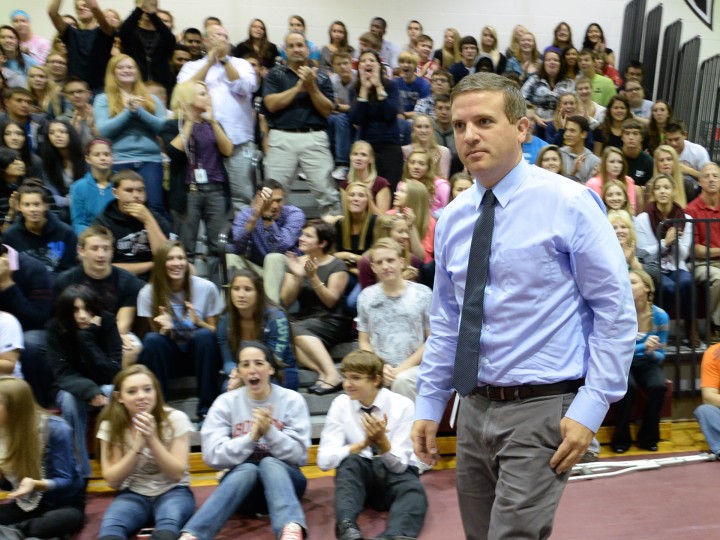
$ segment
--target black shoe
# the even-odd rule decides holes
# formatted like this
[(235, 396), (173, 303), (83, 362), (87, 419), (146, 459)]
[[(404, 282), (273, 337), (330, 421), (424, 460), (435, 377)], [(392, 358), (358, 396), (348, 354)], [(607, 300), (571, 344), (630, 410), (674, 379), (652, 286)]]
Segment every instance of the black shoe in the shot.
[(630, 446), (626, 444), (618, 444), (612, 443), (611, 447), (614, 453), (618, 454), (622, 454), (628, 451)]
[(343, 385), (342, 381), (333, 386), (323, 386), (322, 383), (329, 384), (324, 381), (320, 381), (322, 382), (313, 386), (307, 392), (313, 393), (317, 395), (326, 395), (339, 392), (342, 389)]
[(637, 446), (642, 449), (645, 450), (652, 452), (657, 452), (658, 450), (658, 445), (655, 443), (637, 443)]
[(341, 522), (337, 525), (338, 531), (338, 540), (364, 540), (362, 535), (359, 530), (356, 524), (352, 520), (346, 519)]

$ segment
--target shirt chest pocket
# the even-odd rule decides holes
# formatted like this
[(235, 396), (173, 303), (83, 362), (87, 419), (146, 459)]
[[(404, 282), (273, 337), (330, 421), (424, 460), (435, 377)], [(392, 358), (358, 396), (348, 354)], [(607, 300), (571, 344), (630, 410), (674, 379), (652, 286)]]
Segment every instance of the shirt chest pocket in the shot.
[(524, 248), (503, 250), (498, 257), (497, 272), (495, 276), (496, 285), (505, 293), (519, 300), (542, 300), (556, 286), (563, 273), (559, 267), (560, 263), (557, 252), (553, 248), (542, 246), (532, 246)]

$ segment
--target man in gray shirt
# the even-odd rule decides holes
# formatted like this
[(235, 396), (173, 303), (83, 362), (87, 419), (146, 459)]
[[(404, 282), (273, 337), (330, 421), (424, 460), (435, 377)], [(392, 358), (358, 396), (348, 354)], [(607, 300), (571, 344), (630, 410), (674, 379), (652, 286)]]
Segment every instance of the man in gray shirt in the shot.
[(567, 119), (564, 140), (565, 145), (560, 150), (565, 173), (575, 178), (583, 184), (594, 175), (601, 160), (585, 147), (585, 140), (590, 130), (588, 122), (584, 116), (574, 115)]

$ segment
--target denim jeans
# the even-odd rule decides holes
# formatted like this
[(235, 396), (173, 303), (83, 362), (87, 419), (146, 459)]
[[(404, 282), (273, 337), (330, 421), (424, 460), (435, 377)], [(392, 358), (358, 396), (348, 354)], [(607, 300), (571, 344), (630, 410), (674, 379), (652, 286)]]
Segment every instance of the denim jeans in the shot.
[(47, 360), (47, 330), (26, 330), (23, 335), (24, 341), (24, 349), (21, 353), (20, 360), (23, 378), (31, 387), (39, 406), (48, 407), (55, 403), (57, 388), (53, 371)]
[(253, 155), (255, 150), (255, 146), (253, 142), (249, 141), (248, 142), (234, 145), (234, 149), (232, 155), (224, 159), (224, 164), (228, 177), (233, 208), (237, 212), (251, 205), (253, 201), (256, 188), (253, 167)]
[(236, 466), (225, 475), (220, 484), (182, 530), (190, 533), (202, 540), (211, 540), (224, 525), (233, 513), (269, 512), (274, 535), (278, 536), (286, 524), (294, 522), (306, 529), (306, 522), (300, 500), (305, 490), (307, 482), (301, 471), (274, 457), (266, 457), (258, 463), (246, 462)]
[(720, 407), (709, 404), (702, 404), (695, 409), (694, 414), (700, 425), (701, 429), (711, 451), (716, 455), (720, 455)]
[(137, 162), (121, 162), (113, 164), (113, 168), (116, 172), (122, 170), (130, 169), (141, 175), (144, 180), (147, 200), (147, 206), (160, 214), (170, 222), (171, 218), (164, 201), (163, 176), (163, 165), (161, 161), (145, 162), (139, 161)]
[(353, 142), (353, 129), (347, 113), (336, 113), (331, 115), (327, 118), (328, 122), (328, 134), (331, 144), (331, 148), (336, 165), (348, 165), (351, 146)]
[[(90, 406), (87, 402), (68, 392), (63, 390), (59, 390), (56, 398), (57, 403), (61, 410), (61, 415), (73, 430), (74, 441), (76, 458), (80, 466), (83, 477), (87, 479), (90, 475), (90, 467), (86, 441), (87, 421), (87, 412)], [(101, 392), (109, 398), (113, 390), (113, 385), (100, 385)]]
[(194, 375), (197, 380), (197, 386), (199, 391), (197, 413), (200, 417), (206, 415), (210, 406), (218, 394), (218, 374), (221, 364), (219, 351), (214, 332), (208, 329), (196, 329), (189, 343), (180, 343), (168, 337), (155, 332), (150, 332), (143, 338), (143, 350), (138, 361), (147, 366), (157, 377), (166, 400), (169, 395), (169, 379), (190, 375)]
[(110, 537), (128, 538), (142, 527), (154, 524), (155, 531), (168, 531), (178, 537), (181, 525), (194, 513), (195, 501), (192, 491), (187, 486), (177, 486), (157, 497), (149, 497), (127, 490), (122, 491), (117, 495), (104, 514), (101, 523), (99, 536), (100, 540)]

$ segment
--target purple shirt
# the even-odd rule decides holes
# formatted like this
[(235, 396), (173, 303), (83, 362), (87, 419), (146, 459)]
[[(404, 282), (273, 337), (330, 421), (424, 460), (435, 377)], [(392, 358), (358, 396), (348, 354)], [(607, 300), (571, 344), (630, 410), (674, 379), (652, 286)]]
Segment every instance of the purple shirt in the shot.
[(208, 183), (221, 183), (225, 182), (225, 176), (222, 164), (222, 157), (219, 151), (214, 131), (210, 123), (206, 122), (202, 122), (194, 125), (191, 137), (187, 142), (188, 147), (187, 149), (188, 165), (186, 181), (188, 185), (192, 183), (195, 169), (205, 169), (207, 174)]

